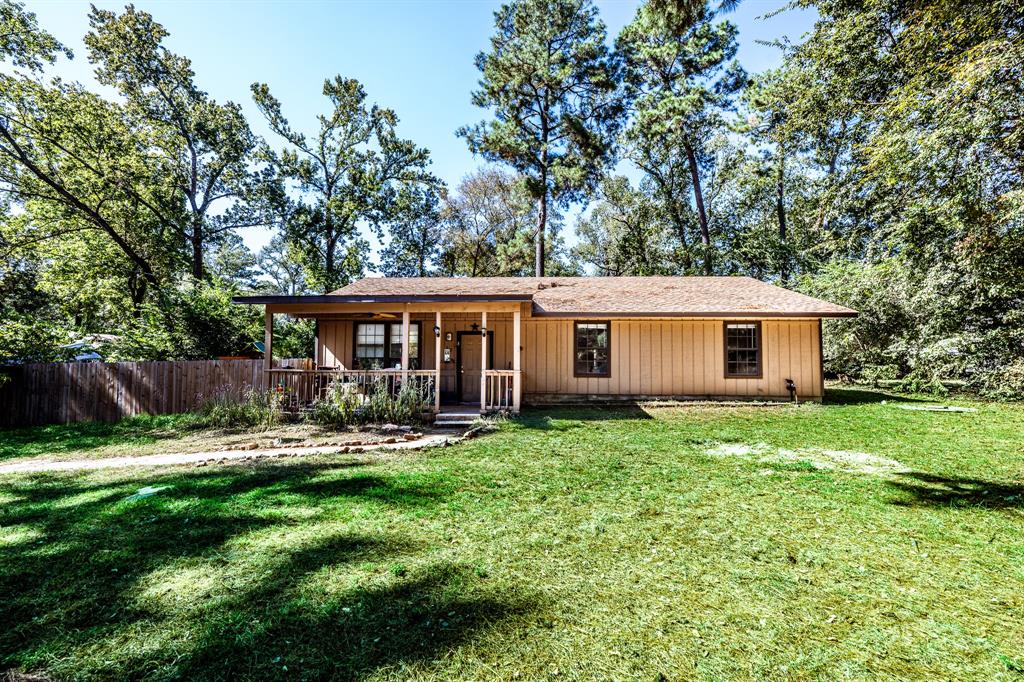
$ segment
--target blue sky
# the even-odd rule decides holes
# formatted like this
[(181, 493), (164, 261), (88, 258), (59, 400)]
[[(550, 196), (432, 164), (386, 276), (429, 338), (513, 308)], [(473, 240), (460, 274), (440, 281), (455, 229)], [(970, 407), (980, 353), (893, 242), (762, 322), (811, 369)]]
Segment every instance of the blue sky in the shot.
[[(336, 74), (358, 79), (366, 88), (370, 100), (395, 110), (400, 118), (399, 133), (432, 150), (432, 171), (452, 186), (481, 163), (453, 133), (459, 126), (485, 118), (485, 112), (470, 105), (470, 94), (479, 79), (472, 58), (487, 46), (493, 27), (493, 13), (500, 3), (471, 0), (395, 0), (340, 2), (206, 2), (202, 1), (152, 2), (138, 0), (135, 7), (148, 11), (171, 33), (165, 44), (192, 60), (198, 83), (218, 101), (231, 100), (242, 104), (255, 131), (269, 138), (269, 132), (250, 98), (249, 85), (256, 81), (267, 82), (295, 129), (313, 131), (315, 115), (326, 110), (326, 101), (320, 93), (323, 80)], [(768, 18), (787, 0), (744, 0), (738, 10), (726, 16), (739, 27), (740, 61), (748, 71), (757, 72), (779, 64), (779, 51), (756, 42), (787, 36), (794, 41), (811, 28), (815, 17), (810, 11), (789, 10)], [(81, 38), (88, 29), (88, 1), (28, 1), (27, 6), (36, 13), (42, 26), (75, 51), (75, 60), (59, 64), (54, 73), (96, 87)], [(597, 2), (611, 38), (631, 19), (639, 2), (631, 0)], [(242, 235), (249, 247), (258, 248), (270, 238), (266, 230), (252, 229)], [(103, 9), (121, 10), (124, 2), (94, 2)], [(574, 241), (570, 225), (565, 236), (570, 244)]]

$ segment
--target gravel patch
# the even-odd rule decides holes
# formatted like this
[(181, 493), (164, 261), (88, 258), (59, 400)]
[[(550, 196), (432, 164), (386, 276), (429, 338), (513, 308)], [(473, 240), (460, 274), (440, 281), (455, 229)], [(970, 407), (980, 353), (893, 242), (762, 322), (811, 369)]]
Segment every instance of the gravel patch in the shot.
[(764, 443), (749, 444), (737, 443), (721, 443), (705, 450), (706, 454), (717, 457), (751, 457), (764, 464), (779, 463), (805, 462), (817, 469), (842, 471), (875, 475), (906, 473), (912, 470), (897, 460), (857, 451), (810, 448), (791, 449), (775, 447)]

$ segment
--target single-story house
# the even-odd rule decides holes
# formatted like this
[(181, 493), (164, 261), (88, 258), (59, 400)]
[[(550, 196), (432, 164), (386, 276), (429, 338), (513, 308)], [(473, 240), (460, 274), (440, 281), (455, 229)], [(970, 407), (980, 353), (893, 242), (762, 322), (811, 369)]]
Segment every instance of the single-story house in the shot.
[[(444, 403), (479, 405), (481, 411), (519, 410), (520, 405), (556, 402), (666, 398), (755, 399), (821, 399), (824, 393), (821, 341), (821, 319), (855, 316), (856, 311), (747, 277), (496, 277), (488, 278), (364, 278), (327, 295), (237, 297), (235, 302), (266, 305), (266, 369), (274, 386), (288, 386), (311, 399), (330, 377), (384, 377), (396, 386), (414, 380), (428, 392), (437, 412)], [(275, 313), (317, 320), (315, 370), (288, 370), (272, 367), (272, 320)]]

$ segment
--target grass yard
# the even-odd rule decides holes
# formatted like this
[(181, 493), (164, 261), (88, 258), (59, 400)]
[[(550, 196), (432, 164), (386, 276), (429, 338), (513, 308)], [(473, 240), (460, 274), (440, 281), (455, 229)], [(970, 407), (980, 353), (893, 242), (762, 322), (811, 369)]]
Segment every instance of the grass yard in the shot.
[[(833, 391), (831, 404), (790, 407), (679, 407), (536, 410), (504, 424), (498, 433), (455, 446), (377, 460), (347, 455), (244, 465), (0, 477), (0, 668), (58, 679), (639, 679), (1023, 679), (1024, 665), (1024, 407), (967, 402), (978, 412), (949, 414), (904, 410), (868, 391)], [(142, 486), (167, 487), (149, 498), (126, 500)], [(18, 432), (24, 448), (36, 447), (27, 432)], [(61, 443), (59, 427), (42, 437)]]
[(163, 454), (174, 452), (190, 453), (254, 444), (260, 447), (273, 447), (283, 444), (317, 445), (355, 440), (362, 442), (384, 440), (385, 436), (366, 429), (335, 430), (309, 423), (283, 424), (262, 430), (247, 428), (201, 428), (191, 415), (135, 416), (116, 423), (86, 422), (66, 425), (0, 430), (0, 465), (27, 458), (44, 458), (54, 461)]

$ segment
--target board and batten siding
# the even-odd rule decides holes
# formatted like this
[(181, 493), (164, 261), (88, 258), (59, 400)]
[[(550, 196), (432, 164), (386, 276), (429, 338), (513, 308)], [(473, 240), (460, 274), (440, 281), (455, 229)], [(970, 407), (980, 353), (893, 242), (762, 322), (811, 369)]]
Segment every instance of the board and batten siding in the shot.
[(691, 396), (788, 398), (784, 380), (793, 379), (800, 398), (821, 399), (823, 391), (819, 338), (818, 320), (762, 320), (762, 378), (725, 378), (724, 320), (611, 320), (611, 370), (609, 378), (573, 377), (573, 320), (530, 318), (523, 322), (524, 369), (524, 391), (527, 401), (553, 399), (559, 396)]
[[(454, 393), (456, 389), (456, 365), (458, 332), (470, 332), (474, 323), (480, 326), (481, 318), (480, 314), (443, 313), (441, 334), (439, 340), (432, 331), (436, 320), (433, 314), (411, 314), (410, 321), (421, 323), (423, 341), (422, 360), (424, 369), (434, 369), (436, 341), (451, 349), (452, 362), (442, 364), (441, 389), (443, 393)], [(354, 341), (353, 334), (355, 320), (339, 320), (321, 319), (318, 326), (319, 336), (317, 365), (324, 367), (352, 368), (353, 364)], [(512, 369), (512, 315), (505, 313), (488, 313), (488, 329), (493, 332), (492, 340), (494, 345), (494, 369)], [(401, 323), (401, 315), (396, 319), (368, 319), (359, 321), (382, 323)], [(453, 334), (451, 342), (444, 340), (447, 333)]]
[[(524, 317), (522, 333), (524, 385), (524, 400), (555, 400), (560, 396), (638, 396), (788, 398), (784, 380), (793, 379), (800, 398), (821, 399), (823, 391), (818, 320), (762, 319), (762, 378), (724, 378), (724, 320), (632, 320), (612, 319), (611, 374), (605, 378), (573, 377), (573, 320)], [(318, 365), (328, 367), (352, 367), (353, 320), (319, 320)], [(442, 392), (454, 393), (457, 331), (471, 331), (471, 324), (480, 324), (480, 314), (443, 314), (440, 343), (451, 348), (452, 362), (442, 365)], [(494, 331), (494, 369), (509, 369), (512, 365), (512, 341), (511, 314), (489, 314), (487, 327)], [(415, 314), (410, 319), (423, 323), (423, 369), (434, 369), (434, 315)], [(444, 334), (452, 332), (452, 342), (445, 341)], [(383, 322), (400, 322), (396, 320), (367, 320)]]

